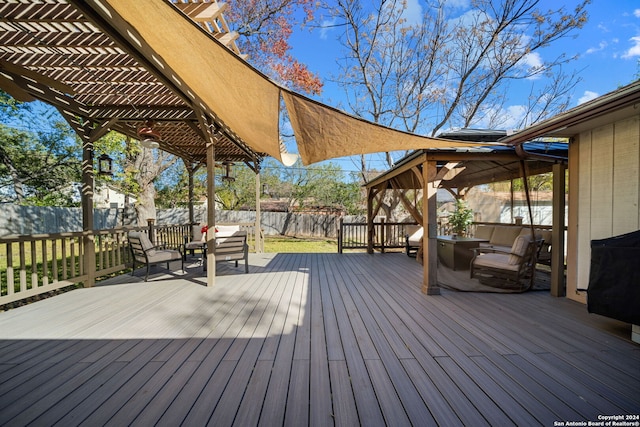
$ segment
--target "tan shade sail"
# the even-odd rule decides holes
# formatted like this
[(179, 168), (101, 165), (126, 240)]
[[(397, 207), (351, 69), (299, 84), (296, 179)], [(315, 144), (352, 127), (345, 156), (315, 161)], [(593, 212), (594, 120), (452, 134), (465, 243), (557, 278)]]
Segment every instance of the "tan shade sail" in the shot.
[(140, 45), (134, 47), (157, 64), (160, 71), (188, 93), (199, 99), (248, 145), (257, 152), (266, 153), (281, 161), (279, 138), (279, 87), (213, 39), (188, 19), (184, 19), (172, 5), (163, 1), (151, 0), (102, 0), (138, 32)]
[(433, 148), (448, 148), (478, 146), (478, 143), (463, 142), (422, 136), (396, 130), (373, 123), (350, 115), (297, 94), (284, 90), (282, 92), (294, 132), (300, 155), (304, 164), (309, 164), (333, 158), (347, 156), (391, 151)]

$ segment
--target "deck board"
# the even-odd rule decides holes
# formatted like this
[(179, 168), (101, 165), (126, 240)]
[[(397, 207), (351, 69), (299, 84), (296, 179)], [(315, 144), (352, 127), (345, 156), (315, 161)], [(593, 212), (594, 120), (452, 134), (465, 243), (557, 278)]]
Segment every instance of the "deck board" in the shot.
[(443, 291), (439, 297), (421, 294), (422, 266), (402, 254), (348, 254), (251, 254), (249, 275), (231, 265), (220, 264), (215, 287), (208, 288), (200, 267), (192, 267), (183, 276), (155, 270), (146, 284), (139, 275), (122, 276), (90, 289), (78, 289), (0, 314), (0, 425), (241, 425), (552, 425), (554, 421), (595, 421), (598, 415), (640, 414), (640, 346), (630, 341), (630, 325), (588, 313), (583, 305), (539, 291), (522, 294), (496, 294)]

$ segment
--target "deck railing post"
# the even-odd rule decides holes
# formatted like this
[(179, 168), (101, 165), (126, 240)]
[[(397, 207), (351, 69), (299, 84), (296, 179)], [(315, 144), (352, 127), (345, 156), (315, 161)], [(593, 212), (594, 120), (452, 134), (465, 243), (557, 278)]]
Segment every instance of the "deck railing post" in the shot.
[(155, 234), (154, 225), (155, 219), (151, 218), (149, 218), (148, 220), (147, 218), (148, 228), (148, 234), (149, 240), (153, 243), (155, 243)]
[(338, 235), (338, 253), (341, 254), (343, 253), (343, 226), (344, 226), (343, 222), (343, 218), (339, 218)]
[(381, 243), (380, 241), (381, 247), (381, 253), (384, 253), (385, 251), (386, 231), (385, 218), (381, 218), (380, 229), (380, 235)]

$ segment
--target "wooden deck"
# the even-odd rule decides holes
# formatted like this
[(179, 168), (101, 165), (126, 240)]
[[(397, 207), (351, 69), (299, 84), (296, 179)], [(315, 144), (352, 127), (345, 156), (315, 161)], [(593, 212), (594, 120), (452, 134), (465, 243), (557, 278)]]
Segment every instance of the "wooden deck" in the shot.
[(205, 288), (202, 274), (156, 274), (145, 284), (138, 277), (122, 276), (108, 285), (76, 290), (0, 314), (0, 425), (115, 425), (219, 426), (234, 425), (376, 425), (457, 426), (553, 425), (554, 421), (597, 421), (600, 415), (640, 415), (640, 346), (630, 341), (630, 325), (588, 313), (583, 305), (539, 291), (522, 294), (463, 293), (444, 290), (439, 297), (420, 294), (422, 268), (403, 254), (251, 254), (249, 275), (226, 265), (213, 288)]

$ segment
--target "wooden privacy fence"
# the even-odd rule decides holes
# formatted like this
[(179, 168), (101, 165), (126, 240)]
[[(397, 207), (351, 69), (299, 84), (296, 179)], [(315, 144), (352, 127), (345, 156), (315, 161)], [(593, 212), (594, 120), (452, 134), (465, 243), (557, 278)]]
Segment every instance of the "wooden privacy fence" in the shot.
[[(161, 242), (174, 249), (180, 249), (186, 238), (190, 238), (191, 225), (177, 225), (155, 226), (146, 227), (125, 227), (89, 232), (75, 232), (33, 235), (20, 235), (0, 238), (0, 305), (6, 304), (82, 283), (86, 286), (90, 283), (90, 278), (98, 279), (116, 273), (123, 272), (131, 266), (132, 262), (126, 234), (130, 231), (147, 231), (154, 242)], [(93, 237), (95, 252), (95, 265), (87, 266), (83, 240), (87, 237)], [(242, 230), (247, 231), (250, 248), (256, 249), (255, 229), (254, 224), (240, 224)]]

